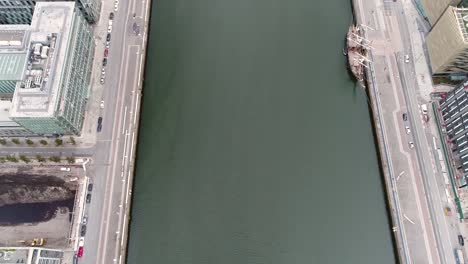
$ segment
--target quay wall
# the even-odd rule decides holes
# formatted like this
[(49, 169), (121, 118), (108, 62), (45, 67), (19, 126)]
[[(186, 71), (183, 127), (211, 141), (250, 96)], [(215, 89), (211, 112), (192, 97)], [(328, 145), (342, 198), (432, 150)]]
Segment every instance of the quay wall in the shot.
[[(381, 173), (383, 181), (382, 184), (385, 195), (392, 235), (395, 256), (397, 263), (411, 263), (408, 254), (408, 248), (404, 239), (404, 228), (399, 206), (398, 197), (394, 187), (396, 185), (395, 178), (393, 174), (391, 159), (388, 147), (388, 141), (386, 137), (382, 115), (382, 107), (378, 96), (378, 88), (375, 79), (375, 70), (381, 69), (375, 69), (372, 63), (369, 68), (365, 70), (365, 87), (369, 100), (369, 107), (371, 114), (373, 130), (375, 139)], [(360, 0), (351, 0), (352, 11), (353, 15), (353, 22), (357, 25), (361, 24), (361, 8), (365, 8)], [(372, 62), (372, 52), (370, 49), (367, 54)], [(364, 30), (364, 37), (366, 37), (366, 33)]]

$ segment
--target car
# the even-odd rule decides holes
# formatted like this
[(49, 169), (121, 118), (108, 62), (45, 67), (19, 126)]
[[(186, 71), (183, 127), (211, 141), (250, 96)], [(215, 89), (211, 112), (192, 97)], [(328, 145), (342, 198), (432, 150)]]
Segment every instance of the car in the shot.
[(407, 113), (403, 113), (402, 117), (404, 121), (407, 121)]
[(82, 225), (81, 228), (80, 234), (81, 236), (85, 236), (86, 232), (86, 225)]
[(109, 14), (109, 19), (112, 20), (114, 18), (114, 14), (115, 13), (111, 12)]
[(93, 188), (93, 184), (91, 182), (88, 186), (88, 192), (91, 192)]
[(98, 124), (101, 124), (103, 119), (101, 118), (103, 117), (99, 117), (98, 120)]
[(103, 67), (101, 73), (103, 75), (105, 75), (106, 71), (105, 73), (105, 67)]
[(69, 172), (71, 169), (67, 167), (61, 167), (60, 170), (63, 171)]
[(97, 132), (101, 132), (102, 128), (102, 124), (98, 124), (97, 128)]
[(101, 101), (100, 106), (101, 109), (104, 109), (104, 101)]
[(406, 134), (410, 134), (411, 130), (410, 130), (409, 126), (407, 126), (405, 127), (406, 131)]
[(107, 49), (110, 48), (110, 43), (108, 40), (106, 43), (106, 46), (105, 46)]
[(104, 52), (104, 57), (107, 57), (108, 55), (109, 50), (106, 48)]
[(463, 246), (464, 246), (464, 237), (462, 235), (458, 235), (458, 240), (460, 245)]
[(107, 58), (104, 58), (102, 62), (102, 66), (106, 66), (107, 64)]
[(118, 10), (118, 3), (117, 1), (114, 5), (114, 11), (117, 12)]
[(111, 33), (112, 31), (112, 25), (109, 25), (108, 27), (108, 31), (106, 32)]
[(90, 203), (91, 201), (91, 194), (87, 194), (86, 199), (86, 203)]
[(84, 245), (84, 237), (80, 237), (79, 242), (78, 246), (79, 244), (79, 247), (83, 247)]
[(77, 257), (78, 255), (78, 257), (82, 257), (83, 255), (84, 247), (82, 246), (81, 245), (78, 249)]
[(409, 141), (408, 144), (411, 150), (412, 149), (414, 148), (414, 143), (411, 141)]
[(87, 224), (88, 217), (89, 216), (85, 215), (82, 220), (83, 225), (84, 224)]
[(407, 53), (405, 56), (405, 63), (409, 63), (409, 56)]
[(109, 26), (112, 26), (113, 22), (112, 20), (109, 20), (108, 23)]
[(100, 80), (100, 83), (103, 84), (105, 83), (105, 79), (103, 76)]
[(109, 32), (106, 37), (107, 42), (110, 42), (111, 38), (111, 34)]

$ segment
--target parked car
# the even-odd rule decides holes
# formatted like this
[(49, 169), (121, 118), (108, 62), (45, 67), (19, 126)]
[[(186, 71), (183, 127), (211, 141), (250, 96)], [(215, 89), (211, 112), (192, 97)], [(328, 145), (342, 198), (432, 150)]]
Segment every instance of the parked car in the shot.
[(109, 25), (108, 27), (108, 31), (106, 32), (111, 33), (112, 31), (112, 25)]
[(87, 194), (86, 199), (86, 203), (90, 203), (91, 201), (91, 194)]
[(104, 101), (101, 101), (100, 106), (101, 109), (104, 109)]
[(405, 63), (409, 63), (409, 55), (407, 55), (409, 54), (405, 55)]
[(404, 121), (407, 121), (407, 113), (403, 113), (402, 117)]
[(86, 225), (82, 225), (81, 228), (80, 234), (81, 236), (85, 236), (86, 232)]
[(104, 52), (104, 57), (107, 57), (108, 55), (109, 50), (106, 48)]
[(93, 184), (92, 183), (88, 185), (88, 192), (91, 192), (93, 188)]
[(84, 245), (84, 237), (81, 237), (79, 240), (79, 245), (78, 243), (79, 247), (83, 247)]
[(408, 144), (409, 144), (409, 148), (412, 149), (414, 148), (414, 144), (411, 140)]
[(102, 128), (102, 124), (98, 124), (97, 128), (97, 132), (101, 132)]
[(109, 18), (111, 21), (114, 17), (114, 13), (112, 12), (110, 12), (109, 17)]
[(103, 77), (101, 77), (100, 82), (102, 84), (106, 83), (105, 82), (105, 78)]
[(406, 131), (406, 134), (410, 134), (411, 130), (410, 130), (409, 126), (407, 126), (405, 127)]
[(66, 167), (61, 167), (60, 170), (63, 171), (69, 172), (71, 169)]
[(111, 39), (111, 35), (109, 32), (106, 37), (106, 39), (109, 43)]
[(458, 235), (458, 240), (460, 245), (463, 246), (464, 246), (464, 239), (462, 235)]
[(103, 119), (101, 118), (103, 117), (99, 117), (98, 120), (98, 124), (101, 124)]
[(104, 58), (102, 62), (102, 66), (106, 66), (107, 64), (107, 58)]
[(88, 217), (86, 214), (83, 218), (82, 222), (83, 224), (87, 224), (87, 221)]
[(84, 250), (83, 246), (80, 246), (78, 249), (77, 257), (78, 255), (78, 257), (82, 257), (83, 256), (83, 252)]

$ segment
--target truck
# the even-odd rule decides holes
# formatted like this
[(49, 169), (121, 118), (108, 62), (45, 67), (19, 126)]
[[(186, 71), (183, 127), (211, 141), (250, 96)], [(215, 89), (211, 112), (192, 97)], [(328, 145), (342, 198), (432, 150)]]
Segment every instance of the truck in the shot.
[(465, 264), (465, 263), (462, 250), (460, 249), (455, 249), (455, 255), (456, 263), (459, 264)]

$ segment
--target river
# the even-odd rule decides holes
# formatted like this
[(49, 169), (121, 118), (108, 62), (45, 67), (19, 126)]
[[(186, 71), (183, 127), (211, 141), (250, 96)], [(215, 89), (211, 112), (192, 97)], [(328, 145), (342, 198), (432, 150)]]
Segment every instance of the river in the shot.
[(166, 0), (153, 0), (151, 27), (147, 60), (130, 233), (128, 263), (195, 264), (324, 263), (376, 264), (395, 263), (392, 242), (366, 96), (348, 77), (342, 53), (343, 39), (351, 18), (350, 1), (340, 0), (315, 1), (297, 0), (202, 0), (198, 1)]

